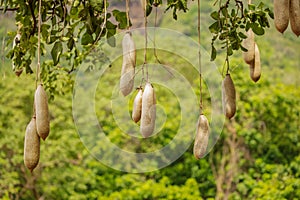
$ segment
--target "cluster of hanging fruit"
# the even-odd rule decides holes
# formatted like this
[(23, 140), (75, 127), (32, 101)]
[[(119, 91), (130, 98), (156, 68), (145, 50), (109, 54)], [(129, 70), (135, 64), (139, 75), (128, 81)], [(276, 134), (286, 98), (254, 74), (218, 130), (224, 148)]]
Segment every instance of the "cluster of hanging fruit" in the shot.
[(254, 35), (254, 33), (251, 28), (246, 32), (247, 38), (243, 40), (242, 44), (247, 50), (247, 52), (243, 52), (243, 58), (246, 63), (249, 64), (250, 70), (250, 76), (253, 81), (256, 82), (260, 79), (261, 75), (261, 71), (260, 54), (258, 46), (255, 42)]
[(47, 95), (41, 83), (37, 88), (35, 92), (34, 99), (34, 114), (26, 129), (24, 145), (24, 161), (25, 165), (31, 172), (35, 169), (38, 164), (40, 156), (40, 137), (44, 140), (48, 137), (50, 129), (49, 113), (48, 106), (48, 102)]
[(281, 33), (285, 33), (284, 32), (287, 28), (290, 21), (291, 29), (297, 37), (300, 35), (300, 0), (274, 0), (274, 20), (276, 29)]
[[(260, 79), (261, 75), (261, 69), (260, 54), (258, 46), (255, 42), (255, 38), (254, 33), (251, 28), (246, 32), (247, 38), (242, 41), (242, 46), (248, 50), (243, 53), (243, 58), (245, 62), (249, 65), (250, 71), (250, 76), (253, 81), (256, 82)], [(208, 145), (210, 132), (209, 129), (209, 123), (206, 117), (202, 112), (202, 99), (201, 76), (202, 78), (201, 69), (201, 64), (199, 59), (200, 73), (200, 90), (201, 102), (200, 100), (201, 113), (198, 120), (196, 133), (193, 151), (196, 159), (202, 158), (205, 154)], [(229, 62), (226, 58), (227, 68), (227, 72), (222, 82), (222, 102), (223, 112), (226, 118), (231, 119), (235, 115), (236, 111), (236, 92), (235, 88), (234, 83), (229, 72)], [(198, 28), (199, 46), (200, 44), (200, 0), (198, 0)]]
[[(140, 131), (143, 137), (147, 138), (151, 136), (153, 132), (155, 127), (156, 109), (156, 99), (155, 92), (153, 86), (150, 82), (146, 82), (144, 88), (141, 86), (137, 89), (138, 91), (133, 104), (132, 118), (135, 123), (138, 123), (140, 120)], [(131, 32), (127, 31), (124, 36), (122, 41), (123, 57), (121, 76), (120, 83), (120, 89), (123, 95), (126, 96), (132, 92), (134, 84), (135, 69), (136, 61), (136, 53), (135, 44), (132, 38)]]
[[(146, 138), (150, 137), (154, 132), (156, 116), (156, 97), (155, 92), (153, 86), (149, 81), (148, 76), (148, 67), (146, 59), (147, 57), (147, 28), (146, 1), (142, 0), (141, 4), (143, 7), (144, 14), (145, 40), (145, 46), (144, 50), (145, 58), (143, 66), (142, 65), (143, 76), (142, 80), (145, 80), (144, 73), (144, 66), (147, 70), (147, 78), (143, 89), (142, 85), (143, 81), (137, 90), (138, 91), (135, 98), (133, 103), (132, 120), (137, 124), (140, 120), (140, 131), (143, 137)], [(135, 44), (132, 38), (132, 35), (129, 29), (130, 25), (129, 12), (129, 0), (126, 0), (126, 5), (127, 27), (128, 29), (123, 38), (122, 42), (123, 58), (121, 75), (120, 84), (120, 90), (124, 96), (126, 96), (131, 93), (134, 86), (134, 82), (136, 61), (136, 49)]]

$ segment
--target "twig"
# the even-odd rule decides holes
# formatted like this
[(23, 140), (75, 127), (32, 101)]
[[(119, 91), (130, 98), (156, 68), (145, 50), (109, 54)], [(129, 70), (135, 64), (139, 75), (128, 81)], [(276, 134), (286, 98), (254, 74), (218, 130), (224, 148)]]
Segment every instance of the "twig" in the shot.
[(156, 59), (159, 64), (162, 64), (158, 57), (156, 49), (156, 33), (157, 19), (157, 6), (155, 9), (155, 17), (154, 32), (153, 41), (154, 51), (154, 55)]
[(200, 26), (201, 22), (200, 7), (200, 0), (198, 0), (198, 43), (199, 47), (198, 52), (198, 58), (199, 72), (200, 86), (199, 84), (200, 88), (200, 111), (202, 114), (203, 110), (203, 96), (202, 92), (203, 94), (202, 87), (202, 74), (201, 57), (201, 33), (200, 29), (201, 30)]
[(37, 57), (38, 61), (36, 75), (36, 89), (37, 87), (37, 82), (40, 81), (41, 83), (41, 71), (40, 64), (41, 48), (41, 6), (42, 2), (43, 1), (39, 0), (38, 15), (38, 53)]
[(144, 57), (144, 64), (142, 65), (146, 65), (146, 81), (149, 82), (149, 75), (148, 71), (147, 58), (147, 42), (148, 44), (147, 37), (148, 37), (147, 30), (147, 15), (146, 10), (147, 4), (147, 0), (143, 0), (145, 1), (144, 4), (144, 21), (145, 37), (145, 42)]
[(129, 4), (129, 0), (126, 0), (126, 11), (127, 25), (127, 29), (130, 29), (130, 24), (129, 11), (130, 11)]

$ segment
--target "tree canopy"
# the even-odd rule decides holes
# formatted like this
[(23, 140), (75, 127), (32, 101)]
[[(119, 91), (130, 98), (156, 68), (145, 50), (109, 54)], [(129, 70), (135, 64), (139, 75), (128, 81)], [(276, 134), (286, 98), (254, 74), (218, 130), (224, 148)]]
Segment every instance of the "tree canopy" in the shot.
[[(114, 36), (118, 30), (127, 29), (132, 24), (127, 17), (124, 2), (122, 7), (115, 7), (120, 1), (108, 1), (104, 0), (94, 1), (43, 1), (41, 7), (41, 56), (44, 57), (41, 69), (41, 77), (48, 90), (52, 93), (59, 92), (55, 90), (55, 78), (51, 74), (60, 73), (72, 74), (93, 49), (98, 45), (99, 41), (105, 38), (111, 46), (115, 46), (115, 40)], [(211, 6), (213, 8), (210, 14), (213, 21), (209, 27), (210, 32), (212, 33), (211, 54), (211, 60), (215, 59), (219, 50), (225, 49), (227, 56), (231, 56), (234, 50), (248, 51), (241, 44), (242, 40), (246, 38), (245, 31), (252, 29), (256, 35), (263, 35), (265, 31), (270, 25), (268, 17), (273, 18), (273, 14), (270, 8), (266, 7), (263, 3), (257, 5), (253, 4), (248, 4), (238, 0), (229, 0), (225, 1), (217, 0)], [(11, 0), (0, 2), (3, 12), (14, 11), (17, 30), (9, 33), (9, 39), (8, 44), (12, 43), (17, 33), (21, 36), (16, 47), (10, 50), (7, 56), (12, 59), (16, 72), (25, 69), (26, 73), (33, 73), (35, 65), (32, 65), (33, 61), (37, 54), (38, 34), (38, 23), (39, 17), (38, 8), (39, 0), (19, 1)], [(156, 0), (146, 0), (146, 16), (154, 15), (153, 10), (158, 7), (162, 8), (166, 12), (171, 11), (173, 19), (177, 20), (179, 11), (188, 12), (188, 5), (193, 1), (183, 0), (170, 0), (166, 1)], [(51, 58), (48, 55), (50, 52)]]

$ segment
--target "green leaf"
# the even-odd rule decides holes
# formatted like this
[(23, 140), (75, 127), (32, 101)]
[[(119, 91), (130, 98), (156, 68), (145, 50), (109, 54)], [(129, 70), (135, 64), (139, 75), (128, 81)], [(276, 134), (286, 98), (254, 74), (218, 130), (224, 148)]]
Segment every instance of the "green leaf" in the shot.
[(235, 9), (232, 9), (231, 13), (231, 17), (235, 17), (236, 15)]
[(251, 4), (248, 4), (248, 9), (254, 11), (255, 11), (255, 5)]
[(90, 0), (90, 3), (93, 8), (94, 9), (99, 12), (101, 12), (104, 7), (104, 1), (102, 0)]
[(209, 26), (209, 29), (211, 33), (213, 33), (217, 34), (219, 31), (220, 27), (219, 26), (219, 22), (218, 21)]
[(215, 19), (213, 20), (218, 20), (219, 18), (219, 13), (216, 11), (215, 11), (210, 14), (211, 18)]
[[(119, 29), (126, 29), (127, 27), (127, 19), (126, 12), (121, 12), (118, 10), (113, 10), (112, 13), (113, 11), (113, 15), (118, 23), (119, 23), (118, 26)], [(110, 29), (112, 28), (116, 29), (116, 26), (111, 23), (110, 25)], [(131, 25), (130, 23), (129, 26)]]
[(55, 43), (51, 51), (51, 55), (55, 66), (56, 65), (57, 65), (59, 61), (60, 57), (61, 53), (62, 55), (63, 48), (62, 43), (59, 41)]
[(244, 33), (240, 32), (238, 34), (240, 38), (244, 39), (248, 38), (247, 37)]
[(273, 11), (268, 8), (267, 9), (266, 7), (265, 12), (267, 12), (270, 18), (274, 19), (274, 13), (272, 12)]
[(49, 34), (49, 30), (48, 30), (50, 27), (50, 25), (46, 24), (42, 24), (41, 27), (41, 33), (44, 40), (46, 40), (47, 39)]
[(81, 44), (83, 45), (87, 45), (93, 43), (94, 40), (93, 39), (92, 35), (90, 35), (90, 34), (86, 32), (82, 37), (81, 40)]
[(228, 17), (229, 15), (228, 16), (228, 11), (226, 7), (223, 7), (221, 10), (222, 14), (224, 17)]
[(240, 46), (241, 50), (244, 52), (248, 52), (248, 49), (247, 49), (241, 45)]
[(106, 28), (109, 29), (116, 29), (117, 26), (112, 23), (113, 22), (107, 21), (106, 24)]
[(253, 32), (257, 35), (264, 35), (265, 31), (264, 30), (261, 26), (258, 25), (260, 24), (254, 23), (251, 25)]
[(211, 61), (214, 61), (216, 58), (217, 53), (216, 49), (212, 44), (211, 48), (212, 46), (211, 53)]
[(75, 41), (74, 40), (73, 38), (70, 38), (67, 44), (67, 48), (68, 46), (69, 50), (72, 50), (74, 46)]

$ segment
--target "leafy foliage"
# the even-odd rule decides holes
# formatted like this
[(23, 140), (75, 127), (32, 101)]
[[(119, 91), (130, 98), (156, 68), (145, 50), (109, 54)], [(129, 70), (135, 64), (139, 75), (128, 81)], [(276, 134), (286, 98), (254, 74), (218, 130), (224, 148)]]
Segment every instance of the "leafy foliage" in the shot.
[[(70, 75), (82, 62), (95, 47), (100, 39), (105, 38), (110, 46), (115, 46), (116, 42), (114, 36), (118, 29), (128, 29), (126, 12), (116, 9), (111, 12), (106, 11), (109, 9), (109, 4), (106, 0), (94, 1), (83, 1), (77, 0), (72, 2), (66, 1), (42, 1), (42, 25), (41, 29), (42, 35), (42, 55), (47, 58), (47, 53), (50, 49), (52, 59), (46, 58), (42, 64), (42, 74), (43, 82), (52, 81), (57, 80), (47, 75), (61, 73), (69, 82)], [(229, 61), (228, 57), (232, 55), (234, 51), (240, 50), (247, 51), (241, 44), (242, 40), (246, 38), (244, 31), (251, 29), (258, 35), (263, 35), (269, 26), (268, 16), (273, 18), (273, 14), (271, 10), (262, 3), (256, 5), (250, 3), (247, 7), (243, 2), (238, 0), (232, 1), (228, 0), (224, 2), (218, 0), (213, 3), (219, 6), (218, 11), (211, 11), (211, 18), (214, 20), (209, 27), (210, 32), (213, 33), (211, 47), (211, 60), (215, 60), (219, 49), (226, 49), (227, 56), (226, 60), (229, 66)], [(7, 56), (12, 59), (16, 67), (15, 71), (25, 68), (27, 73), (32, 73), (31, 64), (36, 54), (37, 44), (38, 1), (31, 1), (27, 4), (22, 1), (2, 1), (1, 6), (16, 8), (16, 22), (21, 38), (20, 44), (9, 52)], [(173, 9), (172, 17), (177, 20), (177, 12), (182, 11), (186, 12), (188, 9), (188, 0), (167, 0), (165, 7), (165, 11)], [(146, 13), (148, 17), (152, 12), (152, 8), (165, 5), (162, 0), (146, 0)], [(50, 82), (46, 84), (46, 89), (50, 91), (51, 96), (54, 97), (55, 93), (59, 93), (54, 86), (55, 82)], [(13, 39), (16, 33), (10, 33), (10, 43)], [(215, 44), (218, 39), (221, 46)], [(116, 2), (112, 1), (109, 3), (113, 4)]]
[[(41, 45), (42, 51), (42, 56), (46, 57), (42, 64), (42, 68), (48, 69), (42, 71), (43, 82), (54, 81), (49, 75), (63, 72), (62, 75), (67, 77), (77, 68), (96, 45), (100, 39), (108, 39), (107, 42), (112, 46), (116, 45), (114, 37), (118, 29), (127, 29), (127, 19), (125, 11), (114, 9), (112, 13), (108, 12), (109, 4), (107, 0), (94, 1), (96, 0), (86, 1), (77, 0), (73, 1), (62, 1), (42, 0), (41, 26), (42, 43)], [(31, 65), (36, 55), (38, 38), (37, 37), (38, 27), (38, 1), (32, 0), (26, 2), (19, 0), (13, 0), (11, 1), (1, 1), (0, 6), (3, 6), (3, 11), (7, 12), (12, 10), (15, 11), (15, 21), (18, 28), (17, 33), (21, 35), (20, 43), (7, 54), (7, 57), (12, 59), (16, 67), (15, 71), (25, 69), (26, 73), (34, 73)], [(174, 18), (177, 18), (177, 11), (182, 10), (187, 11), (187, 0), (176, 1), (170, 0), (166, 4), (166, 10), (173, 9)], [(147, 15), (150, 15), (153, 6), (162, 6), (163, 2), (159, 0), (147, 0)], [(59, 91), (55, 91), (54, 82), (50, 82), (45, 84), (53, 97)], [(11, 32), (9, 35), (9, 40), (8, 45), (11, 44), (17, 32)], [(47, 52), (50, 52), (52, 59), (47, 57)], [(114, 4), (114, 1), (109, 2)]]
[(262, 3), (258, 4), (260, 5), (249, 4), (247, 9), (244, 5), (242, 1), (234, 0), (235, 6), (232, 6), (230, 0), (227, 0), (223, 5), (221, 1), (216, 1), (216, 3), (220, 2), (219, 10), (211, 13), (211, 17), (215, 22), (209, 26), (209, 30), (213, 35), (212, 42), (211, 47), (212, 45), (211, 60), (214, 61), (217, 55), (217, 50), (214, 44), (216, 40), (220, 40), (221, 44), (221, 49), (226, 49), (227, 56), (231, 56), (234, 50), (242, 49), (244, 51), (248, 51), (241, 44), (243, 39), (247, 38), (243, 31), (247, 31), (251, 28), (255, 34), (259, 35), (263, 35), (265, 32), (265, 28), (270, 27), (268, 16), (274, 18), (272, 11), (268, 8), (263, 8), (266, 6)]

